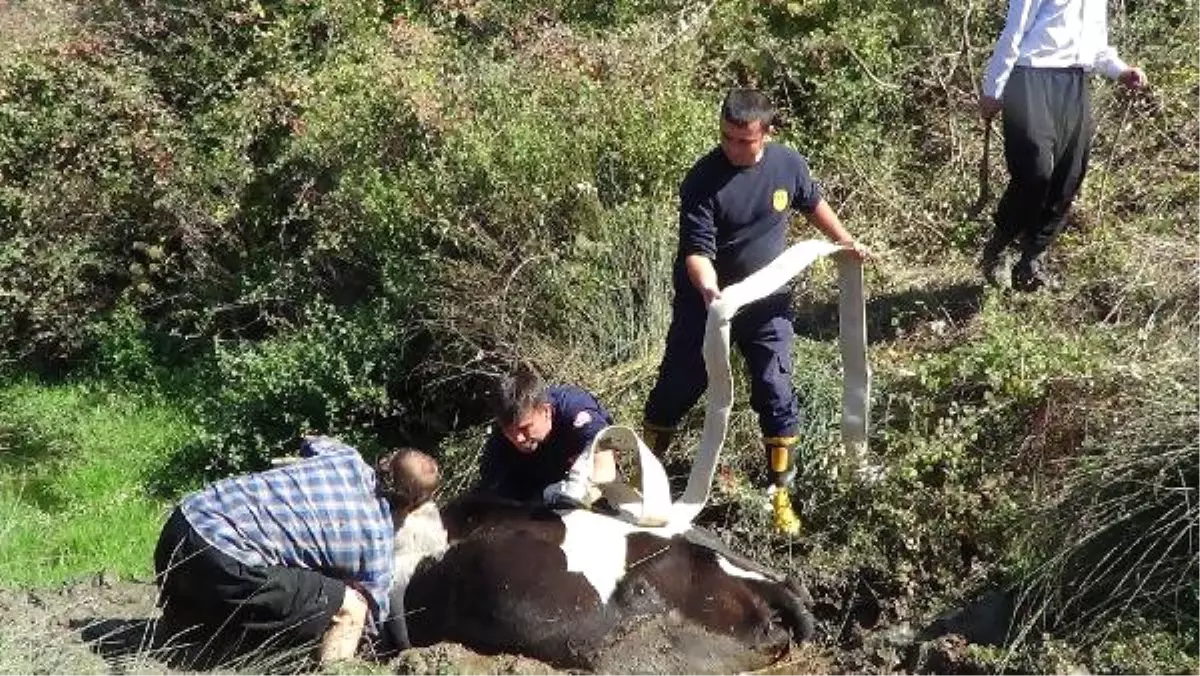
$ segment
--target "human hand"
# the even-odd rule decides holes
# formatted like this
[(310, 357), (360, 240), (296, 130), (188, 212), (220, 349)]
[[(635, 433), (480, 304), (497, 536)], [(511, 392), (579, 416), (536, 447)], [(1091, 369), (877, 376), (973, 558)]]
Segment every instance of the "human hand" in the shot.
[(1118, 76), (1118, 81), (1130, 89), (1140, 89), (1148, 86), (1148, 79), (1142, 69), (1134, 67), (1126, 70)]
[(706, 307), (710, 305), (715, 301), (721, 298), (721, 291), (716, 285), (706, 286), (701, 287), (699, 290), (705, 303)]
[(843, 250), (847, 252), (856, 259), (861, 262), (865, 262), (871, 258), (871, 253), (867, 247), (853, 240), (842, 242), (837, 243), (842, 246)]
[(569, 478), (549, 485), (543, 491), (543, 501), (545, 505), (552, 508), (557, 507), (579, 507), (588, 508), (600, 495), (600, 491), (591, 482), (586, 480)]
[(978, 102), (978, 109), (980, 117), (985, 121), (989, 121), (997, 115), (1002, 109), (1002, 103), (998, 98), (985, 95), (980, 95)]

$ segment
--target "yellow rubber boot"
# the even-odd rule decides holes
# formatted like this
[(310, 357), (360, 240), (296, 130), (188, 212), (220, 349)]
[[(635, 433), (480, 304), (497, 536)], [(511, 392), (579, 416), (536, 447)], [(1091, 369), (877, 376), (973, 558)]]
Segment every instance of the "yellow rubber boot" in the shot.
[(800, 533), (801, 523), (792, 506), (788, 487), (795, 473), (794, 460), (794, 450), (799, 438), (794, 436), (785, 437), (765, 437), (763, 441), (768, 453), (769, 468), (772, 484), (770, 496), (775, 531), (791, 537)]
[(792, 506), (789, 493), (786, 487), (780, 487), (771, 494), (771, 501), (774, 527), (777, 533), (792, 536), (799, 535), (801, 528), (801, 523)]

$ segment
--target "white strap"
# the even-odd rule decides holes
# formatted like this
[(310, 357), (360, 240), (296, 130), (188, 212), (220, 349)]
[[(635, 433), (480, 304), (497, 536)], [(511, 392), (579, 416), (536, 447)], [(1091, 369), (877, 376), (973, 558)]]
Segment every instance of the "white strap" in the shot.
[(865, 458), (869, 423), (870, 399), (870, 367), (867, 357), (867, 340), (863, 274), (862, 263), (849, 255), (839, 255), (837, 259), (839, 268), (839, 341), (843, 370), (843, 387), (842, 438), (847, 454), (860, 460)]
[(592, 452), (601, 446), (613, 449), (619, 453), (629, 454), (635, 452), (641, 471), (640, 493), (619, 481), (599, 485), (602, 494), (624, 519), (643, 526), (662, 526), (667, 524), (671, 511), (671, 499), (667, 475), (660, 462), (632, 428), (621, 426), (610, 426), (601, 431), (593, 441), (591, 446)]
[[(631, 452), (636, 447), (642, 476), (641, 497), (618, 482), (601, 487), (605, 495), (621, 512), (623, 517), (645, 526), (682, 526), (692, 522), (707, 502), (721, 449), (724, 443), (733, 402), (733, 382), (730, 364), (730, 322), (739, 309), (776, 291), (818, 259), (842, 251), (842, 247), (825, 241), (807, 240), (793, 245), (768, 265), (741, 281), (722, 290), (721, 297), (710, 305), (705, 330), (703, 352), (708, 379), (705, 417), (699, 450), (693, 464), (685, 491), (677, 502), (670, 504), (668, 480), (660, 462), (630, 428), (609, 427), (593, 440), (593, 447), (602, 440), (610, 447)], [(842, 431), (843, 442), (848, 453), (864, 453), (867, 441), (870, 369), (867, 360), (862, 264), (851, 255), (837, 255), (839, 274), (839, 339), (844, 371)]]

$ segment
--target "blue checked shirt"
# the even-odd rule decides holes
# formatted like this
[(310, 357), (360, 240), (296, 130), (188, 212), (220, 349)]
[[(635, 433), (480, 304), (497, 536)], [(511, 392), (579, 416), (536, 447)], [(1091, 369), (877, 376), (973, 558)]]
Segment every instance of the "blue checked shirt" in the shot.
[(248, 566), (282, 566), (310, 569), (344, 581), (357, 582), (373, 602), (375, 627), (387, 616), (394, 561), (394, 534), (390, 504), (376, 494), (376, 474), (355, 449), (329, 437), (309, 437), (301, 447), (302, 461), (267, 471), (225, 479), (185, 498), (180, 506), (184, 515), (199, 535), (222, 552)]

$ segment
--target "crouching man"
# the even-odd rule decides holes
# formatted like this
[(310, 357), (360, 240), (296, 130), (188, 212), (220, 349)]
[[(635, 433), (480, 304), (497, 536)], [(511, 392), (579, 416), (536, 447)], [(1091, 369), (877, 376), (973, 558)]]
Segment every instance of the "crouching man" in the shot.
[(601, 495), (596, 486), (616, 479), (616, 459), (611, 449), (600, 448), (591, 453), (592, 440), (613, 422), (611, 416), (592, 394), (576, 386), (548, 386), (539, 374), (527, 367), (520, 367), (499, 380), (490, 402), (494, 417), (492, 429), (480, 455), (480, 479), (473, 492), (524, 502), (543, 502), (549, 505), (589, 505)]
[[(395, 532), (407, 514), (431, 498), (439, 480), (436, 461), (422, 452), (406, 448), (383, 455), (373, 469), (355, 449), (332, 438), (317, 436), (304, 438), (299, 461), (269, 470), (222, 480), (184, 498), (166, 521), (155, 552), (155, 567), (165, 628), (176, 631), (190, 629), (203, 636), (219, 636), (235, 650), (318, 645), (322, 663), (353, 657), (365, 631), (374, 636), (389, 616), (389, 590), (393, 576)], [(186, 641), (206, 643), (206, 637)]]

